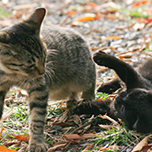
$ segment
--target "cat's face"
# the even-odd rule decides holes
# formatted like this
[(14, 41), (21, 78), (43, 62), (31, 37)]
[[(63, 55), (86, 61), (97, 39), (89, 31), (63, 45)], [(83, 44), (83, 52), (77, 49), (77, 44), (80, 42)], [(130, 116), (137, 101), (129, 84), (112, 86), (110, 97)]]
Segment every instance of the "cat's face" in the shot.
[(41, 11), (34, 12), (29, 18), (21, 23), (12, 26), (4, 29), (0, 31), (0, 69), (4, 71), (6, 73), (11, 74), (15, 73), (23, 75), (29, 78), (33, 78), (41, 76), (45, 71), (45, 64), (46, 50), (45, 46), (43, 42), (39, 36), (40, 28), (40, 26), (45, 14), (45, 11), (41, 10)]
[(122, 92), (118, 95), (115, 101), (115, 107), (117, 111), (119, 116), (124, 122), (129, 129), (135, 129), (140, 132), (148, 132), (152, 130), (152, 120), (151, 122), (152, 114), (152, 92), (144, 89), (138, 88), (136, 88), (131, 90)]

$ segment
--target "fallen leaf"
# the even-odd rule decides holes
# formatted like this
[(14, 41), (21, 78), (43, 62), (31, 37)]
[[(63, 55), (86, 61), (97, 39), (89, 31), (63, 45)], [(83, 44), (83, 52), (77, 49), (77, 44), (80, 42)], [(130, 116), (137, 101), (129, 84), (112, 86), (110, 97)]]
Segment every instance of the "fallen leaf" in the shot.
[(67, 144), (60, 144), (49, 148), (47, 151), (48, 152), (50, 152), (56, 150), (58, 148), (65, 146)]
[(81, 139), (86, 139), (91, 138), (96, 136), (96, 134), (92, 133), (88, 133), (90, 134), (85, 134), (81, 135)]
[(145, 18), (146, 22), (147, 21), (149, 22), (147, 23), (152, 22), (152, 18)]
[(104, 14), (115, 13), (117, 11), (115, 10), (105, 10), (107, 11), (103, 11), (100, 13)]
[(64, 136), (67, 140), (80, 139), (81, 139), (81, 136), (77, 134), (65, 134)]
[(127, 58), (131, 58), (133, 54), (132, 52), (129, 52), (122, 54), (118, 56), (120, 59)]
[(11, 141), (8, 141), (2, 144), (4, 146), (10, 146), (16, 144), (17, 144), (21, 141), (15, 140)]
[(119, 146), (115, 145), (113, 145), (109, 146), (110, 147), (100, 149), (100, 150), (105, 151), (113, 149), (119, 149)]
[(139, 18), (137, 18), (137, 21), (142, 23), (147, 24), (149, 22), (145, 19)]
[(142, 146), (146, 146), (148, 142), (148, 140), (152, 135), (152, 134), (151, 134), (147, 136), (143, 139), (135, 146), (131, 152), (135, 152), (142, 151), (140, 150), (144, 147)]
[(76, 11), (70, 11), (66, 13), (68, 14), (67, 15), (71, 16), (72, 15), (76, 15)]
[(115, 125), (118, 125), (118, 122), (113, 119), (105, 114), (106, 115), (101, 115), (101, 114), (97, 116), (103, 119), (106, 119), (110, 121)]
[(70, 126), (71, 124), (70, 123), (62, 122), (56, 122), (51, 125), (58, 125), (64, 127), (62, 126), (66, 127), (64, 126)]
[(24, 141), (27, 141), (28, 142), (30, 138), (28, 134), (22, 134), (24, 135), (21, 134), (19, 135), (17, 135), (13, 138), (16, 139)]
[(92, 2), (89, 2), (86, 4), (94, 8), (98, 7), (98, 5)]
[(145, 23), (136, 23), (133, 27), (133, 29), (137, 31), (141, 30), (145, 27)]
[(12, 113), (13, 108), (10, 109), (10, 110), (4, 113), (3, 114), (1, 120), (2, 122), (8, 120), (6, 119), (10, 117), (10, 116), (13, 112)]
[(17, 152), (17, 151), (10, 149), (7, 148), (3, 146), (0, 146), (0, 152)]
[(79, 139), (87, 139), (93, 137), (97, 136), (96, 135), (96, 134), (91, 133), (89, 134), (84, 134), (80, 136), (81, 135), (75, 134), (67, 134), (63, 136), (68, 140)]
[(100, 98), (95, 101), (98, 101), (105, 100), (102, 98)]
[(99, 20), (100, 19), (99, 16), (98, 16), (95, 14), (92, 13), (88, 13), (76, 20), (76, 22), (85, 22), (93, 20)]
[(110, 39), (116, 40), (123, 39), (119, 36), (109, 36), (104, 39), (108, 40), (112, 40)]
[(144, 1), (140, 1), (131, 5), (130, 7), (129, 5), (130, 10), (132, 8), (138, 7), (142, 5), (144, 5), (148, 3), (152, 3), (152, 0), (151, 1), (147, 0), (142, 0)]
[(98, 124), (99, 127), (104, 129), (108, 129), (117, 128), (116, 126), (112, 125), (106, 125)]
[(152, 152), (149, 150), (152, 150), (152, 144), (147, 144), (149, 145), (143, 146), (144, 147), (140, 150), (143, 152)]
[(3, 131), (8, 131), (4, 128), (0, 128), (0, 137)]
[(99, 20), (100, 19), (99, 16), (93, 13), (87, 13), (85, 14), (76, 20), (71, 23), (71, 26), (77, 26), (82, 22), (86, 22), (94, 20)]
[(88, 146), (83, 150), (80, 152), (85, 152), (85, 151), (90, 149), (93, 145), (94, 144), (91, 144)]
[(17, 13), (14, 15), (18, 18), (22, 17), (22, 14), (21, 13)]

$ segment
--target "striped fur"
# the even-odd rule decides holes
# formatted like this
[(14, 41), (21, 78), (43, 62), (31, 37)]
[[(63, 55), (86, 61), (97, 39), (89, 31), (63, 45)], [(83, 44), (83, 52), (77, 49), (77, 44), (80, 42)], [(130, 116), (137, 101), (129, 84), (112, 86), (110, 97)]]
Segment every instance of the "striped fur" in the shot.
[(95, 95), (95, 81), (96, 77), (95, 72), (95, 66), (91, 58), (90, 50), (86, 42), (81, 35), (69, 29), (65, 29), (57, 27), (43, 27), (41, 34), (42, 38), (40, 36), (40, 30), (41, 24), (45, 15), (45, 8), (39, 8), (26, 20), (20, 23), (4, 29), (0, 31), (0, 116), (2, 115), (4, 100), (6, 94), (9, 89), (13, 86), (17, 86), (28, 91), (29, 97), (30, 118), (29, 122), (30, 128), (30, 138), (29, 151), (34, 152), (45, 152), (47, 148), (44, 142), (44, 126), (45, 122), (46, 110), (48, 98), (52, 100), (56, 100), (67, 99), (71, 100), (78, 99), (81, 94), (83, 99), (87, 100), (94, 99)]

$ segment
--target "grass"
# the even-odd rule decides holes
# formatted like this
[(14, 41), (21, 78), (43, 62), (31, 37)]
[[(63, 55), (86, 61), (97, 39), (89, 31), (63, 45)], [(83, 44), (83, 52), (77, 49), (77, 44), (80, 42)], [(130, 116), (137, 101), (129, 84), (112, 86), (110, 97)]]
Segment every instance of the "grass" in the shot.
[[(94, 139), (88, 140), (91, 143), (93, 143), (93, 147), (91, 151), (87, 150), (87, 152), (97, 151), (103, 149), (101, 148), (105, 148), (104, 152), (115, 152), (119, 151), (118, 148), (119, 147), (115, 147), (110, 149), (109, 147), (114, 145), (121, 146), (123, 145), (127, 147), (127, 146), (134, 145), (131, 143), (135, 142), (135, 139), (137, 139), (136, 134), (127, 130), (124, 125), (121, 126), (116, 128), (104, 130), (101, 131)], [(3, 123), (3, 128), (7, 129), (5, 133), (11, 138), (9, 139), (5, 138), (1, 138), (0, 143), (1, 144), (5, 143), (14, 139), (14, 133), (15, 135), (22, 134), (29, 134), (29, 132), (28, 119), (29, 115), (27, 111), (28, 108), (26, 103), (20, 103), (20, 105), (15, 105), (10, 103), (9, 107), (5, 107), (5, 111), (7, 111), (11, 108), (14, 107), (14, 109), (12, 115), (8, 117), (8, 119), (4, 122)], [(60, 106), (57, 105), (56, 107), (49, 107), (48, 105), (48, 112), (47, 117), (49, 117), (54, 118), (59, 116), (65, 110), (62, 110)], [(45, 142), (50, 145), (55, 141), (50, 137), (53, 135), (49, 135), (49, 133), (47, 133), (45, 137)], [(109, 95), (104, 93), (99, 93), (96, 95), (96, 99), (102, 98), (104, 99)], [(96, 116), (96, 118), (93, 124), (92, 125), (97, 127), (100, 122), (101, 121), (99, 117)], [(11, 96), (11, 94), (16, 96), (17, 92), (9, 92), (9, 96)], [(19, 148), (20, 147), (15, 147), (14, 150), (18, 150)], [(82, 122), (86, 122), (88, 121), (87, 118)], [(46, 124), (45, 126), (48, 127), (50, 127)], [(106, 142), (106, 146), (105, 144)]]
[(108, 94), (100, 92), (99, 91), (96, 95), (96, 100), (101, 99), (99, 98), (106, 99), (108, 96)]
[(4, 19), (7, 18), (12, 14), (9, 12), (5, 12), (7, 11), (2, 10), (2, 8), (0, 8), (0, 19)]

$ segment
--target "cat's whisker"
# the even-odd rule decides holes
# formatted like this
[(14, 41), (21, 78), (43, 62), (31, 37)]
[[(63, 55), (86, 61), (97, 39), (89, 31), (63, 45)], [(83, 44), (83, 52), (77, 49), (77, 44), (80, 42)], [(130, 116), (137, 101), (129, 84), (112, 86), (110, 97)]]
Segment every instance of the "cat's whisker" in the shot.
[(50, 72), (49, 73), (52, 75), (55, 75), (55, 73), (53, 69), (49, 67), (46, 67), (46, 70)]
[(45, 73), (46, 77), (48, 77), (48, 79), (50, 79), (53, 84), (53, 81), (52, 74), (47, 68)]
[(21, 87), (27, 83), (26, 81), (28, 80), (26, 79), (20, 82), (19, 83), (19, 87), (23, 88)]

